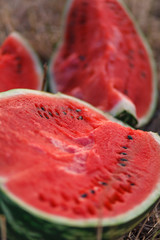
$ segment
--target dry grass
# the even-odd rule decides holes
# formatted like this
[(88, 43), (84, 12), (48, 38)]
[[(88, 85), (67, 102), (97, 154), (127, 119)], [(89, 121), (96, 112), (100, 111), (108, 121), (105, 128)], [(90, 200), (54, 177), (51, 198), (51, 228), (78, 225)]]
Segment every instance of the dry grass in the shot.
[(60, 22), (61, 14), (62, 10), (66, 0), (34, 0), (35, 1), (29, 0), (1, 0), (0, 3), (0, 43), (2, 43), (6, 36), (12, 31), (17, 31), (23, 34), (30, 42), (34, 48), (41, 58), (43, 60), (47, 60), (51, 54), (55, 43), (59, 40), (61, 20)]
[(127, 234), (118, 240), (160, 240), (160, 202), (159, 202), (151, 213), (149, 213), (147, 217), (134, 229)]
[[(57, 41), (61, 35), (61, 31), (60, 27), (62, 10), (66, 0), (4, 0), (0, 0), (0, 42), (1, 44), (10, 31), (15, 30), (20, 32), (28, 39), (43, 61), (44, 62), (48, 60)], [(157, 64), (158, 72), (158, 79), (160, 79), (160, 0), (123, 0), (126, 2), (133, 13), (152, 47)], [(160, 240), (160, 204), (157, 204), (152, 213), (141, 223), (134, 229), (119, 240)], [(156, 132), (160, 132), (160, 102), (154, 117), (148, 126), (145, 127), (145, 130), (151, 130)]]

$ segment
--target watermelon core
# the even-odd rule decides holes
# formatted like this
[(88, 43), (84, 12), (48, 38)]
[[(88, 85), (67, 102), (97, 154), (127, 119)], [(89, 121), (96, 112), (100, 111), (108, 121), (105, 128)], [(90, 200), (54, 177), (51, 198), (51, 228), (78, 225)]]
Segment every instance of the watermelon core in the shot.
[(42, 70), (38, 58), (29, 44), (21, 35), (16, 32), (12, 32), (6, 39), (2, 45), (0, 49), (0, 92), (16, 88), (25, 88), (41, 90), (43, 77)]
[(134, 125), (136, 121), (130, 122), (131, 119), (123, 119), (123, 110), (138, 118), (139, 126), (145, 124), (150, 118), (153, 112), (155, 106), (156, 96), (156, 90), (154, 68), (150, 50), (148, 46), (134, 23), (129, 16), (121, 1), (113, 0), (92, 0), (72, 0), (70, 6), (67, 17), (63, 43), (60, 47), (57, 53), (53, 58), (50, 65), (50, 70), (51, 84), (53, 91), (59, 91), (77, 97), (86, 101), (106, 112), (107, 110), (112, 114), (121, 118), (127, 122)]
[(14, 90), (5, 92), (0, 95), (0, 121), (1, 125), (0, 132), (0, 190), (0, 201), (3, 207), (3, 194), (14, 197), (14, 202), (31, 213), (33, 209), (41, 214), (41, 218), (48, 216), (54, 219), (60, 217), (67, 225), (72, 223), (73, 227), (79, 224), (86, 226), (93, 220), (95, 221), (101, 217), (103, 226), (113, 224), (119, 224), (132, 220), (143, 213), (156, 201), (159, 196), (158, 186), (160, 179), (160, 147), (156, 136), (153, 134), (123, 126), (106, 118), (104, 114), (87, 104), (73, 98), (63, 95), (53, 95), (36, 91), (26, 90)]

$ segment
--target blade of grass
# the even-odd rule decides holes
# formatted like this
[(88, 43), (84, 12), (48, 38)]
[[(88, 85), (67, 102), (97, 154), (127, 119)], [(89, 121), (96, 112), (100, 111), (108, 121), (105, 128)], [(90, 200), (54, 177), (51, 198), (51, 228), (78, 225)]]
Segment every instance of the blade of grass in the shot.
[(6, 219), (4, 215), (0, 215), (0, 222), (1, 236), (1, 240), (7, 240), (7, 236), (6, 223)]

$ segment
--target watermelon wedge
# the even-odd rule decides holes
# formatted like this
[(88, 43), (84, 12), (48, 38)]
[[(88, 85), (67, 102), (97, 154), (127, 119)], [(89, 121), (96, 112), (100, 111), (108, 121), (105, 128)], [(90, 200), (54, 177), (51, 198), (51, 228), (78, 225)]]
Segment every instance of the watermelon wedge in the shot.
[(54, 95), (38, 91), (18, 89), (0, 93), (0, 169), (0, 210), (6, 217), (9, 240), (49, 240), (53, 239), (64, 240), (96, 240), (97, 228), (103, 227), (102, 239), (115, 239), (128, 231), (137, 224), (154, 205), (160, 197), (160, 139), (157, 134), (138, 130), (123, 126), (113, 121), (99, 110), (84, 102), (75, 98), (60, 94)]
[(124, 4), (122, 0), (73, 0), (68, 2), (65, 24), (64, 38), (57, 52), (53, 54), (50, 63), (49, 71), (51, 88), (53, 92), (59, 91), (82, 99), (103, 110), (132, 125), (136, 125), (136, 118), (138, 122), (137, 127), (144, 125), (149, 121), (155, 109), (157, 98), (157, 83), (155, 71), (155, 66), (151, 51), (141, 32)]
[(40, 62), (37, 56), (32, 48), (29, 44), (19, 33), (15, 32), (12, 32), (6, 39), (2, 45), (0, 49), (0, 73), (1, 71), (0, 78), (0, 92), (1, 92), (16, 88), (27, 88), (31, 89), (42, 90), (43, 73)]

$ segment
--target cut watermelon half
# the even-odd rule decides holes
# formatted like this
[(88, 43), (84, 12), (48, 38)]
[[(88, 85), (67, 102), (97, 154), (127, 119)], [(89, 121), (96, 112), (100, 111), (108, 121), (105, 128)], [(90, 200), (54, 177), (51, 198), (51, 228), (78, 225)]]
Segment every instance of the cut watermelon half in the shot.
[(69, 1), (65, 27), (64, 38), (56, 54), (51, 57), (49, 72), (51, 88), (53, 92), (59, 91), (79, 98), (88, 102), (106, 112), (110, 112), (111, 114), (132, 125), (136, 124), (135, 117), (138, 121), (137, 127), (139, 127), (147, 123), (150, 119), (155, 109), (157, 98), (157, 84), (155, 70), (155, 66), (150, 48), (129, 12), (121, 0), (74, 0)]
[(114, 239), (128, 231), (140, 221), (156, 202), (160, 195), (160, 139), (157, 134), (145, 132), (125, 127), (116, 122), (110, 121), (110, 117), (88, 104), (75, 98), (60, 94), (54, 95), (47, 93), (30, 90), (23, 90), (19, 89), (1, 93), (0, 98), (0, 174), (0, 211), (6, 216), (8, 232), (11, 240), (38, 240), (43, 239), (48, 240), (55, 239), (64, 240), (68, 239), (89, 240), (95, 240), (97, 228), (103, 227), (102, 239)]
[(19, 33), (15, 32), (12, 32), (6, 39), (2, 45), (0, 49), (0, 92), (6, 91), (11, 89), (20, 88), (27, 88), (31, 89), (42, 90), (43, 78), (43, 73), (39, 59), (30, 45)]

